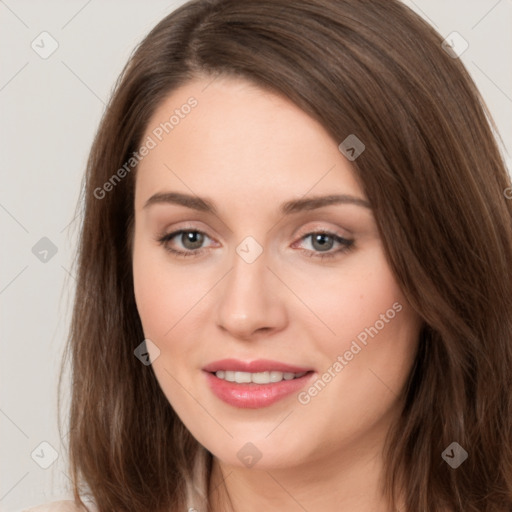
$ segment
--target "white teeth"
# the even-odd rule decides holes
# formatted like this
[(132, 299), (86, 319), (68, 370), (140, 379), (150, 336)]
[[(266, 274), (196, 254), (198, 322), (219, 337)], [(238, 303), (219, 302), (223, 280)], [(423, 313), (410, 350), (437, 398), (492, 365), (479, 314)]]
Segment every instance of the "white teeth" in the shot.
[(219, 378), (230, 382), (243, 383), (251, 383), (261, 384), (276, 383), (285, 380), (290, 380), (301, 377), (308, 372), (297, 373), (273, 371), (269, 371), (254, 373), (235, 371), (229, 371), (219, 370), (214, 374)]
[(235, 372), (233, 371), (225, 371), (225, 375), (224, 379), (231, 382), (235, 382)]
[(235, 371), (235, 382), (240, 383), (249, 383), (252, 381), (251, 376), (251, 374), (246, 372), (241, 372), (237, 371), (236, 373)]
[(255, 373), (251, 375), (252, 379), (251, 378), (252, 382), (259, 384), (264, 384), (270, 382), (270, 372), (266, 371), (266, 372)]
[(269, 378), (269, 382), (275, 383), (280, 381), (283, 380), (283, 372), (273, 371), (271, 371), (270, 374)]

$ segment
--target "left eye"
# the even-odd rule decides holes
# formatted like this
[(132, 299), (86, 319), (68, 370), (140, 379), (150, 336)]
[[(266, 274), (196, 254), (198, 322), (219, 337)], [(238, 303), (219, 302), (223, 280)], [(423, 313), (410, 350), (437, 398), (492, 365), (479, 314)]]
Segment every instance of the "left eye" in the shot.
[[(353, 246), (354, 240), (346, 239), (333, 233), (325, 232), (314, 232), (306, 235), (301, 238), (301, 241), (309, 239), (309, 244), (312, 249), (303, 249), (311, 253), (310, 256), (329, 257), (348, 250)], [(337, 250), (331, 251), (331, 250), (336, 244), (340, 246)]]

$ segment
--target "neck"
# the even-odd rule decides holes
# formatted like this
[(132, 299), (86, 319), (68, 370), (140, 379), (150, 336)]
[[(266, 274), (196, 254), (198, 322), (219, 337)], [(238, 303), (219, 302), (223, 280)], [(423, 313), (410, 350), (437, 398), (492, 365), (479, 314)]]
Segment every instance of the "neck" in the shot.
[(209, 498), (212, 512), (260, 512), (264, 510), (279, 510), (283, 512), (297, 512), (303, 510), (320, 510), (342, 512), (391, 512), (384, 498), (382, 481), (383, 471), (383, 460), (382, 456), (383, 438), (370, 443), (367, 437), (365, 443), (354, 443), (349, 447), (330, 452), (328, 457), (308, 461), (290, 468), (251, 469), (228, 465), (214, 457), (209, 492)]

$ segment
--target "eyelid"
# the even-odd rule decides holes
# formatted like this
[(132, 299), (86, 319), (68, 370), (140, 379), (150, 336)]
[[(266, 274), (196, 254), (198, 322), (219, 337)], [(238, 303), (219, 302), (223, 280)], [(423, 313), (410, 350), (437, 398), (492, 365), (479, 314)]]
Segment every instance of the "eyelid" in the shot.
[(156, 241), (160, 241), (163, 239), (170, 240), (176, 237), (181, 234), (191, 232), (198, 233), (202, 235), (212, 241), (218, 243), (215, 238), (211, 236), (205, 231), (200, 229), (195, 228), (182, 227), (168, 231), (165, 231), (155, 237)]
[(353, 237), (353, 233), (349, 230), (345, 228), (335, 227), (326, 227), (326, 223), (310, 223), (306, 225), (307, 227), (302, 226), (293, 234), (293, 238), (299, 238), (301, 239), (310, 234), (323, 233), (335, 236), (346, 239), (350, 239)]
[(209, 234), (210, 229), (203, 229), (203, 228), (193, 224), (185, 222), (186, 223), (181, 223), (177, 223), (170, 226), (172, 227), (167, 226), (161, 229), (156, 236), (157, 240), (165, 236), (167, 236), (181, 232), (188, 232), (188, 231), (201, 233), (206, 236), (212, 240), (216, 241), (216, 237)]

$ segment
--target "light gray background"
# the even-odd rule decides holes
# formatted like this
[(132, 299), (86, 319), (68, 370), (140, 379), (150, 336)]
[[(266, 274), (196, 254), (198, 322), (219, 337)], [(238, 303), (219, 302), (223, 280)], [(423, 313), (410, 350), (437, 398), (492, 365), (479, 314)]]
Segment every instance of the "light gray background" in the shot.
[[(184, 1), (155, 0), (151, 2), (110, 0), (56, 1), (0, 0), (0, 62), (1, 156), (0, 221), (2, 230), (0, 284), (1, 337), (0, 438), (0, 511), (18, 511), (28, 506), (70, 497), (70, 483), (67, 473), (66, 448), (67, 436), (60, 438), (57, 429), (56, 398), (57, 377), (71, 312), (74, 280), (70, 268), (80, 220), (73, 217), (89, 148), (114, 82), (134, 47), (155, 24)], [(461, 57), (482, 92), (498, 127), (509, 155), (512, 147), (512, 0), (405, 0), (406, 4), (421, 14), (445, 37), (453, 31), (459, 32), (469, 43), (469, 48)], [(59, 457), (48, 469), (42, 469), (30, 455), (43, 441), (55, 447)], [(42, 59), (30, 45), (44, 30), (58, 42), (58, 48), (48, 59)], [(59, 251), (44, 264), (32, 252), (32, 247), (43, 237), (48, 237)], [(40, 461), (48, 456), (48, 448), (36, 449)], [(66, 378), (64, 390), (70, 386)]]

